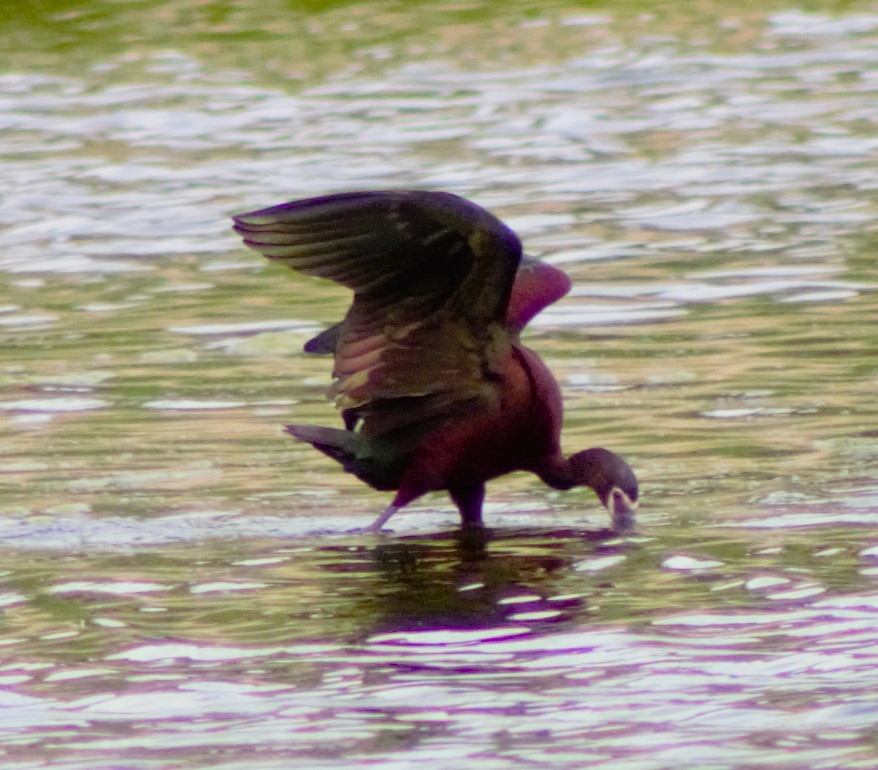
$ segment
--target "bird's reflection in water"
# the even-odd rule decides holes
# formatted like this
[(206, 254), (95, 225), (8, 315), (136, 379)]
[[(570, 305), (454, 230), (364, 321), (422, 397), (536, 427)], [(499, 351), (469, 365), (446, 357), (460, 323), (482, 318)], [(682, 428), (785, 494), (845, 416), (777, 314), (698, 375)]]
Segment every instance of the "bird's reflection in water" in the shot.
[(471, 528), (426, 536), (408, 537), (353, 547), (331, 547), (345, 554), (345, 559), (325, 565), (329, 570), (359, 574), (363, 591), (356, 604), (374, 617), (362, 629), (370, 639), (385, 634), (508, 628), (511, 634), (546, 624), (562, 624), (589, 613), (590, 597), (608, 587), (576, 572), (575, 564), (586, 557), (619, 553), (631, 545), (616, 538), (612, 531), (550, 530), (503, 530), (501, 534), (486, 528)]

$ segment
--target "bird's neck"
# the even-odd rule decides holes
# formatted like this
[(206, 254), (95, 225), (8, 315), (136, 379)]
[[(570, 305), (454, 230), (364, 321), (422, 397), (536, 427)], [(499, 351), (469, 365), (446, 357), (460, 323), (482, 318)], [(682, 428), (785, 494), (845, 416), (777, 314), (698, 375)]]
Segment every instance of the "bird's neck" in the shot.
[(603, 501), (611, 486), (608, 482), (605, 465), (596, 461), (591, 455), (595, 450), (586, 450), (568, 458), (563, 457), (559, 454), (548, 459), (538, 473), (541, 479), (549, 486), (561, 490), (566, 490), (576, 486), (586, 486), (594, 490)]
[(547, 459), (537, 473), (541, 480), (549, 486), (555, 489), (562, 490), (568, 490), (577, 484), (574, 475), (570, 459), (559, 454)]

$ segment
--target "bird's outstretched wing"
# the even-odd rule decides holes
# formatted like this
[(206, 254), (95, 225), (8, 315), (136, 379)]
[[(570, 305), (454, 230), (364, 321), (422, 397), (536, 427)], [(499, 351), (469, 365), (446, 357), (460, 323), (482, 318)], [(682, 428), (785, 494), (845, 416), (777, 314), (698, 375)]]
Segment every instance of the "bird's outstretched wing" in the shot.
[(394, 403), (395, 416), (376, 421), (373, 431), (382, 432), (427, 417), (429, 412), (481, 396), (493, 376), (493, 363), (506, 355), (510, 343), (505, 321), (511, 288), (521, 257), (521, 241), (499, 219), (475, 204), (448, 193), (420, 191), (375, 191), (345, 193), (296, 201), (234, 217), (234, 229), (243, 236), (246, 245), (301, 272), (329, 279), (354, 290), (354, 301), (334, 340), (336, 404), (348, 413), (377, 415), (389, 401)]
[[(522, 256), (512, 287), (506, 315), (506, 326), (509, 331), (518, 334), (524, 329), (533, 317), (568, 293), (571, 287), (571, 280), (564, 272), (546, 263), (531, 257)], [(334, 354), (344, 326), (342, 321), (325, 329), (319, 334), (305, 343), (303, 351), (315, 354)]]

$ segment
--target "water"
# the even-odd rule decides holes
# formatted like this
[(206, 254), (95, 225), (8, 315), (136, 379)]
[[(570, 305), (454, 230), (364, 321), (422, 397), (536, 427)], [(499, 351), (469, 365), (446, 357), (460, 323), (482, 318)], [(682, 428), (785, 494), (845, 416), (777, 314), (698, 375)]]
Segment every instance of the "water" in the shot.
[[(878, 434), (875, 420), (878, 210), (878, 7), (869, 4), (731, 7), (722, 3), (571, 5), (313, 3), (296, 12), (282, 4), (124, 3), (9, 5), (0, 57), (0, 546), (0, 746), (3, 768), (382, 768), (734, 768), (874, 768), (878, 730)], [(627, 455), (642, 479), (641, 533), (623, 542), (596, 537), (606, 519), (590, 492), (555, 493), (522, 474), (489, 485), (487, 538), (459, 538), (454, 510), (442, 496), (428, 497), (394, 519), (395, 535), (379, 539), (350, 534), (388, 502), (280, 432), (285, 421), (332, 423), (327, 361), (300, 353), (301, 342), (345, 312), (344, 291), (264, 264), (229, 231), (228, 215), (289, 199), (343, 189), (394, 186), (448, 188), (493, 209), (520, 232), (528, 248), (570, 272), (575, 291), (536, 320), (527, 338), (555, 370), (565, 394), (567, 448), (602, 444)]]

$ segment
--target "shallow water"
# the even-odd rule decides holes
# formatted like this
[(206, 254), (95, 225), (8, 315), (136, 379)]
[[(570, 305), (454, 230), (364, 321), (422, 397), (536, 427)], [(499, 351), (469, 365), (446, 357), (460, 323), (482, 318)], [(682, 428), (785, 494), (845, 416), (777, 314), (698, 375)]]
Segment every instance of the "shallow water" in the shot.
[[(382, 768), (696, 768), (872, 768), (878, 760), (878, 428), (876, 424), (878, 6), (729, 6), (718, 3), (612, 5), (309, 4), (305, 10), (239, 1), (233, 4), (141, 3), (10, 5), (0, 57), (0, 549), (0, 746), (3, 768)], [(528, 250), (564, 267), (575, 281), (573, 294), (537, 318), (527, 340), (552, 366), (564, 388), (568, 448), (604, 444), (628, 456), (642, 480), (641, 533), (623, 542), (596, 536), (606, 519), (590, 492), (554, 493), (523, 474), (490, 485), (486, 539), (460, 539), (454, 511), (441, 495), (426, 498), (394, 519), (395, 535), (379, 539), (350, 535), (388, 502), (280, 432), (285, 421), (332, 423), (327, 361), (300, 353), (302, 341), (345, 312), (344, 291), (264, 264), (229, 231), (228, 215), (292, 198), (343, 189), (394, 186), (448, 188), (492, 208), (521, 233)]]

